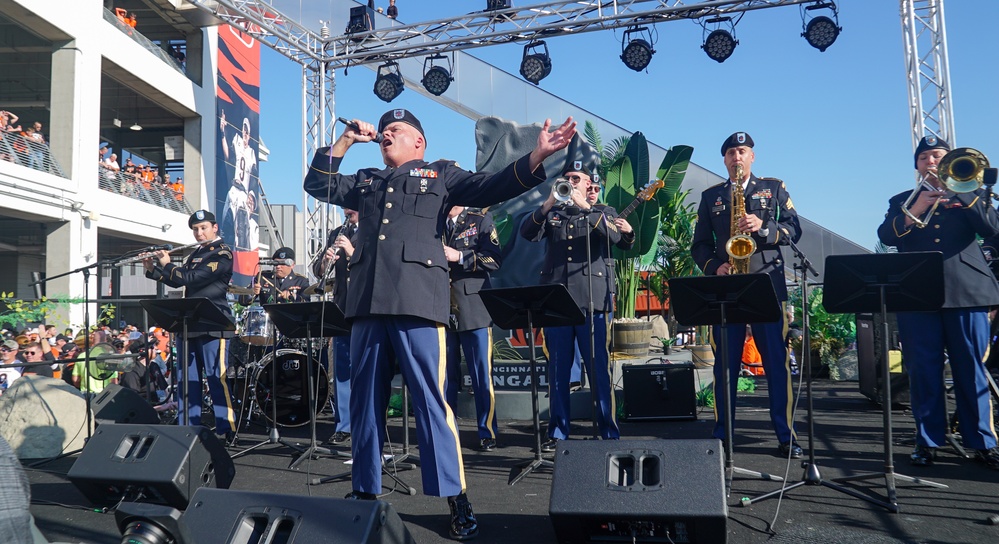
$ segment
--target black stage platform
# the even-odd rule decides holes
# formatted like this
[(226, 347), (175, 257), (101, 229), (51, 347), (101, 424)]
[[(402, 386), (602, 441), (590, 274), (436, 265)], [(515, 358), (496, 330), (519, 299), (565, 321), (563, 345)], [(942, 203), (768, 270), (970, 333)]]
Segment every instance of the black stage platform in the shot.
[[(733, 483), (727, 526), (730, 542), (840, 542), (863, 543), (908, 542), (999, 543), (999, 526), (989, 525), (988, 518), (999, 513), (999, 473), (970, 460), (958, 459), (949, 448), (941, 450), (937, 465), (927, 468), (911, 467), (907, 461), (913, 438), (911, 416), (902, 410), (894, 411), (896, 472), (925, 478), (948, 485), (949, 489), (935, 489), (898, 481), (898, 500), (901, 510), (898, 515), (823, 486), (802, 486), (780, 500), (773, 499), (742, 507), (739, 499), (774, 490), (780, 483), (736, 477)], [(460, 425), (468, 493), (481, 526), (476, 543), (550, 543), (556, 540), (548, 515), (552, 472), (538, 471), (511, 487), (507, 482), (517, 474), (516, 465), (533, 457), (530, 421), (501, 421), (498, 449), (484, 454), (471, 448), (478, 444), (473, 421), (461, 420)], [(816, 412), (816, 460), (825, 479), (883, 470), (882, 445), (882, 411), (858, 392), (857, 383), (817, 381), (814, 388)], [(113, 514), (95, 511), (65, 476), (75, 458), (68, 458), (28, 471), (37, 525), (50, 541), (107, 543), (120, 542)], [(337, 474), (350, 469), (339, 460), (325, 458), (303, 462), (296, 471), (286, 469), (296, 452), (278, 445), (261, 449), (236, 460), (237, 473), (231, 489), (341, 498), (351, 490), (348, 480), (310, 487), (312, 478)], [(803, 478), (799, 460), (789, 466), (779, 456), (769, 423), (765, 383), (750, 395), (740, 393), (734, 453), (736, 467), (784, 476), (792, 483)], [(386, 489), (383, 498), (396, 510), (418, 543), (448, 542), (448, 508), (444, 499)], [(685, 439), (710, 437), (712, 409), (701, 410), (698, 421), (621, 422), (622, 437), (640, 439)], [(846, 485), (880, 499), (886, 496), (883, 477)], [(806, 448), (804, 399), (795, 420), (800, 444)], [(255, 424), (240, 437), (243, 444), (256, 443), (266, 431)], [(307, 443), (307, 427), (281, 430), (283, 437)], [(399, 477), (419, 491), (422, 483), (418, 471), (399, 471)], [(401, 439), (401, 418), (390, 419), (390, 436), (397, 444)], [(318, 434), (321, 440), (333, 433), (332, 423), (320, 416)], [(590, 435), (589, 421), (574, 423), (574, 436), (581, 438)]]

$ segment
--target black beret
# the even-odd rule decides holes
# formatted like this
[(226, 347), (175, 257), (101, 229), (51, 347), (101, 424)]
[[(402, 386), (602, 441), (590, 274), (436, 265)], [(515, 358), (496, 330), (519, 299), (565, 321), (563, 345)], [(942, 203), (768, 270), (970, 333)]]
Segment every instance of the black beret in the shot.
[(191, 215), (188, 222), (189, 228), (193, 228), (196, 223), (200, 223), (206, 221), (216, 224), (216, 219), (214, 215), (210, 211), (204, 210), (198, 210)]
[(591, 172), (583, 161), (576, 160), (566, 166), (566, 167), (563, 171), (563, 176), (571, 172), (578, 172), (584, 174), (592, 179)]
[(745, 132), (736, 132), (729, 136), (723, 143), (721, 147), (721, 155), (724, 156), (729, 148), (741, 146), (746, 146), (752, 148), (754, 147), (754, 142), (751, 136)]
[(280, 247), (273, 255), (272, 259), (288, 259), (295, 260), (295, 253), (293, 249), (286, 247)]
[(929, 134), (921, 139), (914, 153), (914, 167), (918, 167), (918, 159), (920, 154), (926, 151), (934, 149), (943, 149), (949, 151), (952, 149), (945, 140)]
[(417, 129), (422, 136), (426, 139), (425, 133), (419, 120), (410, 112), (404, 109), (395, 109), (387, 112), (380, 118), (377, 130), (380, 134), (386, 126), (395, 122), (402, 122), (410, 125)]

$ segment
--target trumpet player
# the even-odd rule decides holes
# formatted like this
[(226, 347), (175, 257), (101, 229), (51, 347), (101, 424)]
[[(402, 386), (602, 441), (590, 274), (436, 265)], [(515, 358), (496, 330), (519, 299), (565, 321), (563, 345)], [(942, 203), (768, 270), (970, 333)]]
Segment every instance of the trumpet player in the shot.
[(988, 318), (989, 307), (999, 305), (999, 285), (990, 270), (976, 237), (989, 238), (999, 233), (999, 217), (982, 188), (968, 192), (951, 194), (944, 190), (944, 179), (949, 176), (946, 157), (950, 148), (947, 142), (933, 135), (921, 139), (914, 153), (915, 167), (921, 180), (920, 186), (892, 197), (884, 221), (877, 230), (880, 242), (897, 248), (899, 252), (940, 251), (944, 254), (944, 304), (940, 310), (931, 312), (898, 312), (897, 317), (903, 357), (909, 374), (911, 406), (916, 428), (916, 445), (909, 459), (914, 466), (929, 466), (935, 462), (937, 448), (945, 444), (947, 417), (943, 369), (948, 357), (954, 382), (958, 420), (964, 446), (975, 451), (975, 458), (990, 468), (999, 470), (999, 455), (984, 361), (987, 352), (990, 330)]
[[(313, 264), (313, 272), (320, 282), (333, 288), (333, 302), (343, 311), (346, 307), (346, 299), (349, 282), (348, 269), (357, 236), (358, 211), (343, 207), (345, 222), (330, 232), (326, 248), (322, 259)], [(332, 337), (333, 370), (335, 385), (334, 403), (335, 407), (335, 432), (326, 442), (332, 445), (344, 445), (350, 440), (351, 433), (350, 412), (349, 408), (351, 386), (350, 335)], [(329, 285), (331, 275), (333, 284)]]
[[(724, 275), (736, 273), (740, 267), (751, 273), (764, 273), (769, 275), (782, 308), (780, 315), (786, 316), (787, 293), (781, 247), (787, 240), (798, 241), (801, 233), (798, 217), (783, 181), (773, 178), (759, 178), (753, 174), (751, 168), (755, 159), (754, 142), (747, 132), (736, 132), (724, 140), (721, 149), (728, 180), (702, 191), (691, 249), (692, 258), (705, 275)], [(767, 379), (771, 420), (778, 442), (778, 453), (784, 457), (800, 458), (803, 453), (796, 440), (791, 421), (791, 401), (790, 362), (785, 338), (787, 327), (786, 317), (779, 321), (751, 324), (752, 333), (762, 357), (763, 368)], [(729, 409), (735, 422), (735, 399), (747, 326), (743, 323), (727, 324), (727, 361), (716, 360), (714, 371), (715, 424), (712, 436), (725, 440), (724, 410)], [(720, 389), (726, 370), (729, 374), (732, 407), (725, 407), (725, 394)], [(729, 254), (730, 240), (738, 238), (743, 245), (736, 257)], [(720, 326), (713, 326), (712, 339), (721, 338)], [(718, 350), (712, 341), (717, 357)]]
[(616, 411), (608, 352), (608, 333), (613, 316), (614, 267), (610, 252), (611, 245), (630, 250), (635, 240), (633, 229), (613, 208), (589, 200), (586, 195), (599, 193), (599, 186), (593, 183), (589, 171), (581, 161), (575, 161), (563, 174), (572, 188), (562, 206), (556, 206), (563, 189), (557, 185), (547, 200), (522, 223), (520, 233), (525, 239), (536, 242), (547, 240), (547, 247), (540, 280), (544, 284), (560, 283), (565, 285), (587, 320), (583, 325), (545, 328), (545, 342), (550, 362), (550, 419), (546, 438), (541, 447), (543, 452), (555, 452), (559, 440), (568, 439), (570, 431), (570, 376), (577, 346), (581, 355), (598, 408), (597, 417), (601, 438), (618, 439), (620, 434), (616, 419)]
[[(172, 264), (169, 251), (158, 250), (143, 261), (146, 277), (175, 288), (184, 287), (186, 298), (204, 297), (208, 299), (231, 320), (232, 316), (226, 297), (229, 282), (232, 275), (233, 256), (229, 247), (221, 240), (215, 217), (210, 211), (199, 210), (190, 216), (188, 224), (199, 245), (181, 265)], [(215, 433), (229, 436), (235, 427), (232, 403), (226, 381), (227, 368), (225, 340), (232, 333), (220, 332), (189, 333), (188, 338), (177, 338), (178, 360), (182, 360), (184, 350), (187, 350), (188, 367), (179, 376), (176, 396), (179, 408), (178, 423), (183, 424), (185, 411), (189, 410), (189, 425), (196, 426), (202, 423), (201, 376), (205, 374), (211, 395), (215, 420)], [(188, 390), (193, 401), (188, 404), (183, 397), (184, 389), (181, 380), (188, 380)]]

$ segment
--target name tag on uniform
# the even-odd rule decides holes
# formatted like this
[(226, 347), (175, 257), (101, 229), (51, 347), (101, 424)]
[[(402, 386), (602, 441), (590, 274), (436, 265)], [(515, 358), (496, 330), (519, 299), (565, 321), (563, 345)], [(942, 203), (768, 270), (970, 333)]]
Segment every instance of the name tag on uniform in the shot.
[(557, 214), (549, 218), (549, 222), (552, 226), (557, 227), (561, 226), (562, 222), (562, 217)]
[(711, 212), (714, 213), (718, 213), (722, 212), (727, 209), (726, 205), (722, 204), (717, 204), (711, 208)]

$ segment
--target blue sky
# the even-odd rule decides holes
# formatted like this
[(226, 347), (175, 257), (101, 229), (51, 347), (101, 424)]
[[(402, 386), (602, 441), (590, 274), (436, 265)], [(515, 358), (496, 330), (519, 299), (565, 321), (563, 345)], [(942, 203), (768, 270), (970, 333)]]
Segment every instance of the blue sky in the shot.
[[(657, 25), (656, 52), (647, 72), (633, 72), (620, 62), (621, 31), (548, 39), (554, 69), (539, 86), (665, 147), (683, 143), (694, 147), (693, 161), (712, 172), (723, 173), (719, 144), (733, 131), (749, 131), (756, 143), (755, 175), (783, 178), (800, 214), (865, 247), (872, 248), (890, 196), (915, 186), (899, 3), (894, 0), (842, 0), (838, 2), (843, 33), (825, 53), (812, 48), (801, 37), (801, 18), (796, 5), (747, 13), (735, 31), (740, 42), (732, 57), (719, 65), (701, 51), (702, 27), (684, 20)], [(957, 145), (978, 148), (999, 164), (999, 123), (999, 49), (991, 36), (999, 18), (999, 2), (992, 0), (950, 0), (945, 7)], [(297, 64), (265, 48), (262, 55), (261, 134), (272, 155), (260, 168), (261, 180), (272, 203), (294, 203), (302, 207), (301, 70)], [(382, 112), (398, 107), (410, 109), (420, 118), (429, 139), (428, 157), (456, 159), (465, 168), (475, 168), (474, 122), (408, 89), (389, 105), (373, 96), (374, 71), (361, 67), (336, 72), (335, 115), (377, 122)], [(484, 8), (485, 1), (398, 0), (401, 21), (411, 23), (457, 15)], [(472, 54), (516, 75), (524, 45), (510, 44), (469, 50)], [(353, 147), (345, 159), (344, 171), (381, 164), (375, 145)], [(291, 17), (299, 14), (285, 7), (303, 1), (274, 2)], [(302, 24), (318, 28), (318, 20), (303, 17)], [(335, 9), (347, 10), (343, 1)]]

